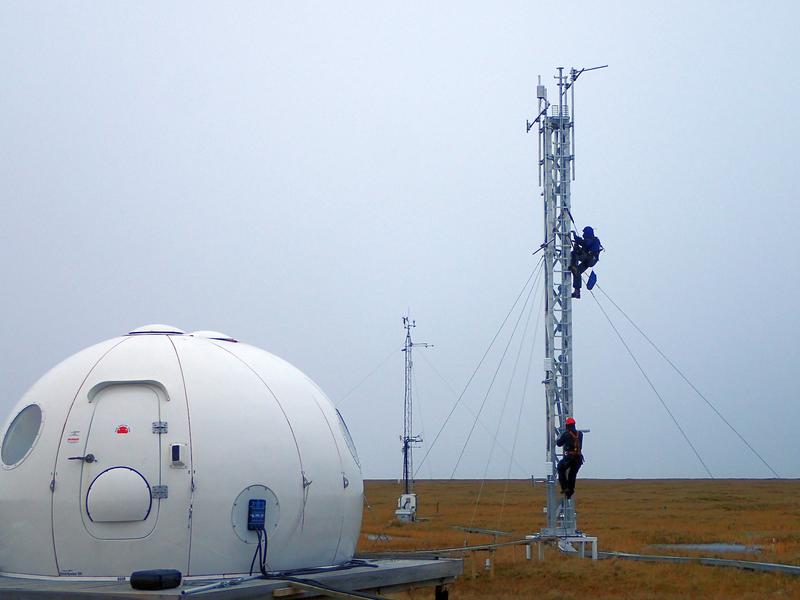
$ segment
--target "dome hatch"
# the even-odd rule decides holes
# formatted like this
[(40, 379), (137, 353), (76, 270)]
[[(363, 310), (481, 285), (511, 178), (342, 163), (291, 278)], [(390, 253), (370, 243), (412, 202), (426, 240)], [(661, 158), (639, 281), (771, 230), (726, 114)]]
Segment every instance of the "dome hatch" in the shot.
[(238, 342), (238, 340), (228, 335), (221, 332), (208, 330), (199, 330), (201, 331), (196, 331), (189, 334), (195, 337), (221, 341)]
[(185, 331), (173, 326), (164, 324), (149, 324), (137, 328), (129, 332), (128, 335), (145, 334), (164, 334), (168, 335), (185, 334)]

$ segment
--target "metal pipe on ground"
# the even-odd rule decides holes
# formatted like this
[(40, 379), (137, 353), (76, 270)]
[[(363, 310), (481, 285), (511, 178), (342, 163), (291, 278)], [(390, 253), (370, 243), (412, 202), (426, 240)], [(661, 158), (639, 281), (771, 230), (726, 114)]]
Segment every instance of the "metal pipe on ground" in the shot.
[(603, 559), (616, 558), (624, 560), (631, 560), (649, 562), (696, 563), (708, 566), (717, 566), (732, 567), (747, 570), (784, 573), (794, 575), (800, 575), (800, 566), (777, 563), (769, 563), (732, 559), (723, 559), (704, 557), (692, 557), (652, 555), (645, 555), (617, 552), (598, 552), (598, 557)]

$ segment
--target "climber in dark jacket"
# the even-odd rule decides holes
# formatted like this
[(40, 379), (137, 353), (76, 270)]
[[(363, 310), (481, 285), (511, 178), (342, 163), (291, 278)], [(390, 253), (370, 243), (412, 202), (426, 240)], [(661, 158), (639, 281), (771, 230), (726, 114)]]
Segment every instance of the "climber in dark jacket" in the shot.
[(569, 417), (565, 421), (566, 427), (565, 431), (561, 434), (556, 442), (557, 446), (564, 448), (563, 457), (559, 462), (557, 466), (560, 487), (562, 492), (568, 500), (574, 493), (577, 474), (584, 461), (582, 451), (583, 433), (576, 430), (575, 418)]
[(600, 253), (602, 248), (599, 238), (594, 235), (594, 231), (592, 227), (588, 226), (583, 228), (583, 237), (573, 234), (574, 241), (569, 268), (573, 275), (573, 289), (572, 298), (580, 298), (580, 291), (582, 284), (581, 275), (588, 269), (593, 266), (598, 262)]

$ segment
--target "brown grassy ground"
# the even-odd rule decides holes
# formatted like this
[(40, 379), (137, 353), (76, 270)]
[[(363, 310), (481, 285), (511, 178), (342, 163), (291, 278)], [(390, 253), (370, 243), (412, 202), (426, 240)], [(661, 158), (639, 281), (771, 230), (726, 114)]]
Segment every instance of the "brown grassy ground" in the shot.
[[(723, 542), (762, 546), (759, 554), (693, 554), (800, 565), (800, 481), (692, 480), (579, 480), (576, 496), (580, 527), (589, 535), (598, 536), (600, 550), (653, 554), (681, 554), (647, 547), (653, 544)], [(495, 578), (480, 568), (488, 554), (479, 552), (465, 560), (465, 574), (451, 589), (450, 598), (550, 598), (564, 600), (575, 598), (800, 598), (800, 577), (689, 564), (642, 563), (612, 559), (595, 561), (574, 559), (548, 547), (544, 561), (525, 561), (523, 546), (499, 549), (495, 556)], [(544, 488), (525, 481), (487, 481), (482, 489), (477, 481), (425, 481), (417, 483), (420, 523), (398, 524), (392, 518), (400, 486), (389, 481), (369, 481), (364, 483), (367, 502), (359, 548), (363, 552), (451, 547), (489, 542), (488, 536), (463, 533), (452, 526), (471, 526), (511, 531), (515, 540), (539, 530), (543, 523)], [(476, 579), (471, 578), (473, 559), (478, 566)], [(381, 533), (391, 539), (371, 539)], [(482, 495), (476, 511), (476, 497)]]

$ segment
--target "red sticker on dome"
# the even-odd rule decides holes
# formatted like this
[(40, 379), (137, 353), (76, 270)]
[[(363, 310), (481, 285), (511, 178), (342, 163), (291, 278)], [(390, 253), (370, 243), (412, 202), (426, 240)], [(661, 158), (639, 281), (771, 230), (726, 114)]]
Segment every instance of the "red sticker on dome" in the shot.
[(119, 425), (115, 430), (117, 434), (128, 434), (130, 430), (128, 426), (126, 425)]

